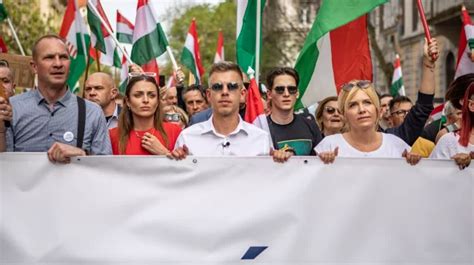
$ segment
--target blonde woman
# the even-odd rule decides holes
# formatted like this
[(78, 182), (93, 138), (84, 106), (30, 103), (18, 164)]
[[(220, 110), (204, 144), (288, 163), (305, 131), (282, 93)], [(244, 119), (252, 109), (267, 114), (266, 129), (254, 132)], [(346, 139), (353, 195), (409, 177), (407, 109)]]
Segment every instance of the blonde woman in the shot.
[(405, 156), (408, 163), (414, 165), (420, 160), (421, 156), (409, 153), (410, 147), (402, 140), (396, 136), (379, 132), (377, 130), (380, 108), (379, 99), (372, 83), (366, 80), (355, 80), (343, 85), (338, 101), (338, 106), (345, 120), (346, 132), (341, 134), (335, 134), (326, 137), (314, 148), (318, 155), (325, 163), (332, 163), (337, 155), (344, 157), (400, 157)]
[(177, 106), (173, 105), (168, 105), (163, 107), (164, 117), (163, 121), (173, 123), (177, 125), (182, 129), (183, 129), (187, 126), (189, 122), (189, 118), (185, 111), (181, 108)]
[(129, 80), (126, 89), (124, 99), (124, 105), (119, 118), (118, 126), (109, 131), (112, 145), (112, 150), (114, 155), (167, 155), (172, 151), (181, 129), (178, 125), (166, 122), (163, 122), (163, 116), (160, 105), (159, 89), (154, 76), (150, 74), (145, 73), (133, 75)]

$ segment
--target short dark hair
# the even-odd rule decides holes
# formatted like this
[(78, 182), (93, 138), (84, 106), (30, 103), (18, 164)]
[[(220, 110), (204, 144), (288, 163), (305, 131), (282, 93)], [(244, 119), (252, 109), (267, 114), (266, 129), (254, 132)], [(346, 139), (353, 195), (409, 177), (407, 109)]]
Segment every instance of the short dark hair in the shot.
[(412, 104), (413, 104), (411, 100), (406, 96), (395, 96), (389, 103), (389, 108), (391, 112), (392, 110), (395, 105), (396, 104), (405, 103), (403, 102), (408, 102)]
[(67, 46), (66, 41), (61, 37), (55, 34), (48, 34), (42, 36), (38, 39), (35, 42), (32, 49), (32, 58), (35, 59), (36, 59), (38, 52), (37, 47), (42, 40), (47, 39), (55, 39), (59, 40), (65, 44), (67, 48)]
[(243, 81), (243, 75), (241, 70), (239, 66), (235, 63), (228, 61), (222, 61), (213, 64), (209, 73), (209, 77), (213, 75), (215, 73), (220, 73), (224, 72), (233, 71), (239, 74), (240, 77)]
[(394, 97), (390, 94), (386, 93), (379, 96), (379, 98), (380, 102), (383, 98), (389, 97), (393, 98)]
[(298, 86), (299, 82), (299, 76), (297, 72), (294, 68), (288, 67), (276, 67), (278, 68), (273, 68), (267, 75), (266, 82), (267, 80), (268, 89), (272, 89), (274, 81), (274, 80), (277, 76), (284, 75), (288, 75), (293, 77), (295, 81), (297, 86)]
[(183, 90), (181, 95), (184, 101), (184, 95), (189, 92), (192, 91), (199, 91), (201, 95), (207, 104), (207, 99), (205, 94), (205, 90), (203, 86), (198, 84), (194, 84), (190, 85)]

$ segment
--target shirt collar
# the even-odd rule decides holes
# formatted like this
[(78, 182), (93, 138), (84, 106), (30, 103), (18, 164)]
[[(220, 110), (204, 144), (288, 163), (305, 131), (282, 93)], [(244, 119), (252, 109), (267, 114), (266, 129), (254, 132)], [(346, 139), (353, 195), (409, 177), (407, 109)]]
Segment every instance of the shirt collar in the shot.
[[(211, 116), (207, 121), (203, 122), (203, 129), (201, 134), (213, 133), (215, 135), (221, 137), (226, 137), (216, 131), (212, 121), (213, 117), (213, 115), (211, 115)], [(239, 122), (235, 130), (230, 133), (229, 135), (235, 135), (242, 131), (243, 132), (248, 135), (248, 125), (244, 122), (240, 116), (241, 115), (238, 115), (239, 119)]]
[[(56, 102), (64, 106), (67, 106), (67, 102), (71, 99), (72, 95), (72, 94), (69, 89), (68, 87), (65, 94), (65, 95)], [(32, 90), (34, 94), (34, 96), (38, 105), (46, 101), (44, 97), (38, 88), (36, 88)]]
[(119, 104), (116, 104), (114, 112), (112, 116), (114, 118), (118, 118), (119, 114)]

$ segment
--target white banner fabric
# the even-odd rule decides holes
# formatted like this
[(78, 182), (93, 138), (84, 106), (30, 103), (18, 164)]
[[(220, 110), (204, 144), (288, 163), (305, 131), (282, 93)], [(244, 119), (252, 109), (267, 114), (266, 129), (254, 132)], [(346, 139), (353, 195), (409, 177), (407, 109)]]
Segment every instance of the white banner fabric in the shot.
[(0, 264), (71, 264), (131, 264), (135, 265), (164, 264), (322, 264), (473, 264), (474, 240), (473, 228), (474, 166), (461, 171), (450, 161), (422, 160), (419, 165), (411, 166), (400, 159), (336, 159), (335, 164), (325, 165), (317, 158), (294, 157), (284, 164), (275, 163), (269, 157), (245, 158), (215, 158), (189, 157), (183, 161), (174, 161), (161, 157), (81, 157), (67, 165), (53, 164), (47, 160), (46, 154), (7, 153), (0, 156)]

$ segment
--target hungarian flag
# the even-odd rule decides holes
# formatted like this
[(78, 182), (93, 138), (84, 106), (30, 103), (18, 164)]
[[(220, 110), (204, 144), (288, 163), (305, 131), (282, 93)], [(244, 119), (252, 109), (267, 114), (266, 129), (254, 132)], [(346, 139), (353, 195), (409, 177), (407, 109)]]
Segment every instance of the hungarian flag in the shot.
[(8, 14), (5, 7), (3, 3), (3, 0), (0, 0), (0, 22), (8, 18)]
[(0, 53), (7, 53), (8, 51), (7, 47), (2, 37), (0, 35)]
[(134, 43), (133, 42), (133, 37), (134, 25), (117, 10), (117, 12), (116, 19), (117, 17), (116, 26), (116, 36), (119, 42), (130, 44)]
[(127, 86), (128, 77), (129, 71), (128, 73), (129, 68), (129, 64), (124, 55), (122, 57), (121, 66), (120, 81), (119, 88), (119, 92), (123, 95), (125, 95), (126, 86)]
[(270, 133), (268, 124), (264, 110), (263, 104), (257, 83), (256, 82), (253, 69), (249, 68), (247, 73), (249, 77), (250, 81), (249, 86), (247, 90), (246, 103), (246, 108), (244, 118), (245, 121), (250, 123)]
[(181, 59), (182, 64), (186, 66), (194, 76), (197, 84), (201, 84), (201, 78), (205, 71), (202, 65), (199, 47), (199, 42), (197, 30), (196, 23), (195, 19), (193, 18), (186, 38), (185, 43), (182, 54)]
[(296, 105), (297, 109), (312, 105), (329, 96), (337, 95), (341, 85), (353, 79), (372, 80), (372, 68), (367, 27), (367, 18), (366, 14), (379, 5), (388, 1), (386, 0), (332, 0), (323, 2), (296, 62), (295, 67), (300, 76), (299, 91), (300, 96)]
[(138, 0), (137, 11), (135, 22), (135, 28), (133, 32), (133, 45), (131, 55), (131, 60), (141, 66), (153, 60), (166, 52), (166, 47), (169, 45), (165, 34), (159, 22), (155, 18), (154, 11), (150, 5), (148, 0)]
[(390, 91), (391, 95), (395, 97), (396, 96), (405, 96), (405, 89), (403, 83), (402, 71), (401, 66), (400, 59), (398, 54), (396, 54), (396, 57), (394, 63), (394, 69), (391, 86)]
[[(111, 26), (101, 5), (100, 0), (89, 0), (87, 4), (87, 17), (88, 21), (91, 31), (91, 43), (95, 50), (91, 47), (90, 53), (93, 58), (98, 59), (100, 63), (106, 65), (110, 66), (121, 67), (121, 59), (117, 52), (117, 48), (113, 38), (101, 23), (100, 16), (106, 23), (108, 28), (111, 30)], [(97, 58), (96, 53), (98, 54), (99, 58)]]
[(79, 8), (75, 4), (76, 0), (69, 0), (67, 5), (59, 35), (61, 37), (65, 39), (67, 43), (71, 60), (70, 72), (68, 77), (67, 84), (73, 92), (77, 92), (78, 88), (77, 84), (79, 79), (86, 69), (87, 59), (86, 50), (87, 52), (90, 42), (90, 37), (85, 23), (82, 18)]
[(216, 52), (214, 60), (214, 64), (215, 63), (226, 60), (225, 59), (224, 54), (224, 40), (222, 30), (219, 30), (217, 45)]
[(456, 68), (455, 79), (460, 76), (470, 73), (474, 73), (474, 64), (471, 59), (470, 55), (474, 56), (474, 39), (474, 25), (472, 25), (471, 19), (468, 12), (464, 6), (462, 8), (462, 18), (463, 26), (461, 31), (460, 36), (458, 47), (458, 53), (457, 64)]
[[(257, 17), (257, 0), (237, 0), (237, 29), (236, 52), (237, 62), (240, 67), (244, 71), (250, 67), (255, 70), (256, 52), (256, 39)], [(259, 17), (263, 16), (262, 15), (265, 4), (265, 0), (261, 0), (261, 12)], [(259, 34), (261, 40), (261, 33), (260, 35)]]

